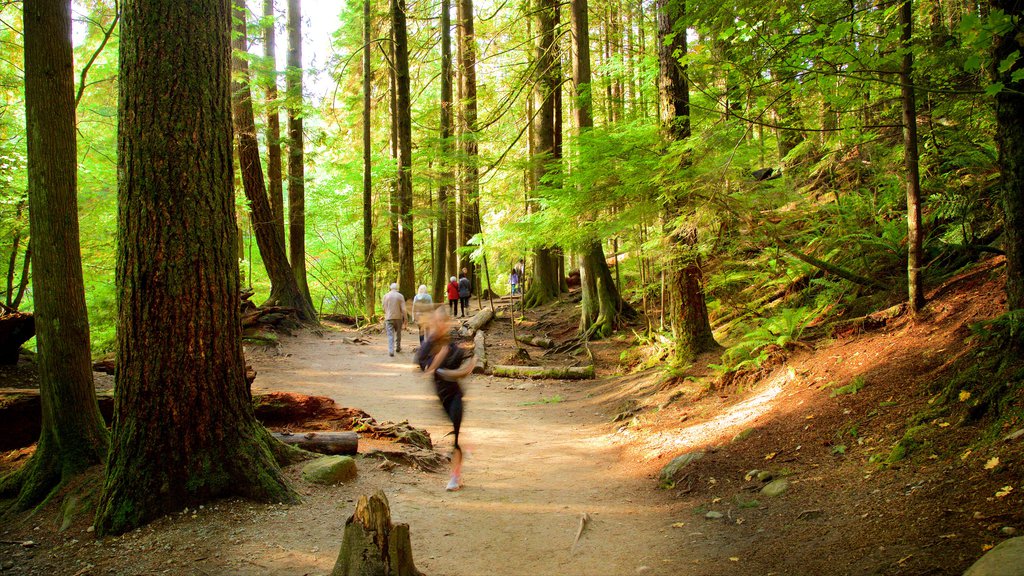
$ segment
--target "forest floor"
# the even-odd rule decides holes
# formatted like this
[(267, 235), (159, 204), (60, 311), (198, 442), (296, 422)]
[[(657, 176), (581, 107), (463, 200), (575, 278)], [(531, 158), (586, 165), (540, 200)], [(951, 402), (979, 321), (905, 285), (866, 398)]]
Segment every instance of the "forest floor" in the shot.
[[(1012, 419), (997, 431), (942, 415), (923, 422), (927, 430), (909, 459), (885, 466), (882, 462), (908, 429), (907, 419), (929, 408), (929, 384), (947, 375), (967, 350), (968, 325), (1001, 312), (1002, 270), (988, 266), (950, 282), (936, 293), (922, 322), (900, 316), (883, 327), (803, 347), (752, 375), (723, 384), (706, 365), (716, 357), (700, 358), (688, 379), (670, 378), (659, 368), (621, 376), (620, 354), (635, 343), (623, 336), (592, 345), (599, 375), (596, 381), (511, 380), (479, 375), (469, 376), (462, 440), (468, 450), (462, 491), (444, 492), (447, 475), (361, 457), (356, 480), (327, 488), (302, 482), (298, 465), (287, 470), (304, 501), (297, 505), (266, 505), (231, 499), (169, 516), (121, 537), (95, 539), (85, 514), (61, 528), (60, 500), (0, 528), (0, 574), (86, 575), (91, 574), (328, 574), (335, 562), (345, 523), (358, 497), (381, 488), (390, 500), (393, 520), (410, 524), (416, 566), (430, 576), (522, 575), (959, 574), (988, 548), (1024, 528), (1024, 441), (998, 439), (1024, 426)], [(405, 332), (403, 351), (391, 359), (382, 333), (332, 327), (321, 336), (308, 333), (282, 338), (278, 348), (247, 349), (247, 359), (258, 371), (253, 391), (283, 391), (332, 397), (339, 405), (362, 409), (379, 421), (405, 421), (429, 431), (439, 452), (451, 447), (450, 427), (428, 382), (411, 363), (416, 332)], [(529, 313), (518, 329), (562, 339), (575, 331), (575, 309), (569, 300)], [(508, 319), (497, 319), (487, 330), (489, 360), (496, 363), (513, 350)], [(658, 488), (658, 472), (677, 455), (696, 452), (704, 454), (678, 474), (671, 488)], [(747, 474), (756, 468), (786, 480), (790, 489), (776, 498), (759, 493), (764, 483)], [(98, 482), (98, 472), (68, 490), (73, 495)], [(835, 393), (859, 376), (863, 383), (855, 393)], [(8, 467), (25, 451), (5, 455)], [(590, 519), (576, 541), (583, 514)]]

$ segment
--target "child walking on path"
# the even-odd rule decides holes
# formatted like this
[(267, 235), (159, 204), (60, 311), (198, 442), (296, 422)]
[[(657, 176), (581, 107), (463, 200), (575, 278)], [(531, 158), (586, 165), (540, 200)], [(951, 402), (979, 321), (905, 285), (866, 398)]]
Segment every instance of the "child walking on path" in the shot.
[(475, 356), (469, 355), (451, 339), (449, 319), (444, 309), (439, 308), (434, 312), (426, 339), (416, 355), (416, 361), (424, 372), (432, 378), (436, 393), (447, 415), (452, 423), (454, 432), (454, 448), (452, 456), (451, 478), (446, 487), (449, 492), (462, 488), (461, 472), (463, 456), (459, 441), (459, 435), (463, 413), (463, 391), (459, 383), (460, 379), (471, 373), (475, 365)]

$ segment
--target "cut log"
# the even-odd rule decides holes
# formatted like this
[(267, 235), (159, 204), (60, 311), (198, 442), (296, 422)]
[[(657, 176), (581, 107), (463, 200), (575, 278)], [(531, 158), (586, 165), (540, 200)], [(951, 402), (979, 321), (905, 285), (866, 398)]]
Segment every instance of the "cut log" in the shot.
[(358, 324), (358, 319), (354, 316), (347, 314), (321, 314), (319, 319), (353, 326)]
[(474, 354), (476, 358), (476, 364), (474, 368), (474, 373), (486, 373), (487, 363), (485, 341), (485, 331), (481, 330), (476, 333), (474, 340)]
[(529, 345), (547, 349), (553, 347), (554, 343), (550, 338), (539, 336), (521, 334), (516, 337), (516, 341)]
[(459, 334), (464, 337), (469, 338), (473, 338), (478, 330), (482, 329), (494, 318), (494, 313), (490, 310), (484, 310), (479, 312), (468, 320), (464, 326), (460, 329)]
[(272, 436), (280, 441), (313, 452), (334, 455), (342, 454), (347, 455), (356, 454), (358, 450), (358, 434), (354, 432), (309, 432), (287, 433), (271, 432)]
[(497, 377), (539, 379), (583, 380), (596, 378), (593, 364), (585, 366), (556, 367), (490, 365), (490, 374)]
[(5, 307), (0, 307), (0, 364), (7, 365), (15, 365), (18, 361), (20, 347), (35, 335), (34, 316), (30, 313), (18, 312)]
[(354, 513), (346, 522), (343, 539), (337, 560), (331, 576), (423, 576), (414, 566), (409, 528), (408, 524), (392, 524), (388, 500), (381, 490), (370, 496), (360, 496)]

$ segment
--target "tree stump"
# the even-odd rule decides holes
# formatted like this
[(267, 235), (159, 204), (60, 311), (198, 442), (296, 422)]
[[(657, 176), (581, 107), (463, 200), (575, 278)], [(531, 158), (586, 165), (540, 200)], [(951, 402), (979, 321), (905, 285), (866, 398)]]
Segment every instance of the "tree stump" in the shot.
[(409, 529), (408, 524), (392, 524), (388, 502), (384, 493), (379, 490), (371, 496), (360, 496), (354, 513), (347, 521), (338, 558), (332, 572), (331, 576), (423, 576), (414, 566)]

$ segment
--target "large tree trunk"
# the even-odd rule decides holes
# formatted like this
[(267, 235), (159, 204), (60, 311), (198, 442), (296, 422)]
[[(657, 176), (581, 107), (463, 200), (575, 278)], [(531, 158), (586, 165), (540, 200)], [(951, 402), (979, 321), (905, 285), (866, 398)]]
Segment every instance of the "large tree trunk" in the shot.
[[(608, 336), (619, 321), (619, 310), (632, 310), (622, 300), (608, 268), (600, 240), (593, 240), (585, 249), (580, 261), (580, 271), (582, 294), (580, 333), (600, 337)], [(577, 126), (581, 133), (593, 128), (591, 88), (591, 75), (587, 0), (573, 0), (571, 4), (571, 22), (574, 44), (573, 72), (576, 100), (575, 113)]]
[(908, 283), (908, 294), (910, 310), (916, 315), (924, 305), (925, 299), (921, 277), (922, 255), (922, 241), (919, 160), (917, 134), (917, 117), (913, 76), (912, 29), (912, 0), (905, 0), (900, 8), (901, 42), (905, 51), (901, 63), (900, 75), (903, 128), (908, 231), (908, 259), (907, 263)]
[(230, 83), (230, 4), (221, 0), (194, 0), (185, 4), (152, 0), (129, 0), (123, 4), (120, 52), (118, 235), (117, 290), (119, 302), (115, 409), (111, 450), (96, 520), (98, 534), (115, 534), (130, 530), (158, 516), (219, 497), (238, 495), (268, 502), (297, 502), (274, 457), (286, 452), (255, 419), (246, 388), (238, 302), (239, 285), (231, 144)]
[(1004, 213), (1004, 245), (1007, 261), (1007, 281), (1006, 288), (1008, 310), (1024, 309), (1024, 81), (1012, 79), (1013, 74), (1024, 67), (1019, 57), (1010, 70), (998, 71), (996, 67), (1017, 50), (1024, 51), (1024, 0), (992, 0), (992, 8), (1001, 9), (1008, 15), (1014, 17), (1013, 26), (994, 40), (991, 76), (1004, 84), (1004, 88), (996, 95), (996, 118), (997, 122), (996, 141), (999, 152), (998, 161), (1001, 171), (1002, 206)]
[[(460, 244), (465, 247), (473, 237), (482, 231), (479, 201), (478, 130), (477, 122), (478, 112), (476, 74), (476, 43), (473, 0), (457, 0), (457, 17), (460, 29), (458, 50), (460, 72), (459, 76), (461, 101), (459, 129), (463, 156), (466, 161), (461, 171), (461, 180), (459, 188), (462, 224), (461, 228)], [(466, 268), (469, 272), (468, 276), (473, 284), (473, 292), (478, 294), (481, 286), (478, 271), (468, 254), (462, 254), (459, 258), (459, 269)]]
[[(683, 221), (686, 216), (685, 204), (679, 199), (671, 198), (664, 203), (670, 248), (673, 254), (667, 274), (668, 288), (672, 294), (669, 315), (675, 341), (675, 358), (677, 362), (687, 362), (701, 352), (714, 349), (718, 346), (712, 335), (703, 289), (699, 256), (697, 252), (697, 230), (695, 225)], [(684, 67), (680, 63), (686, 54), (685, 0), (658, 0), (659, 61), (659, 87), (663, 123), (669, 140), (678, 142), (689, 138), (691, 133), (688, 83)]]
[(451, 0), (442, 0), (440, 19), (441, 43), (441, 103), (440, 126), (441, 154), (443, 165), (440, 175), (441, 179), (438, 191), (438, 204), (436, 212), (437, 230), (433, 263), (433, 274), (432, 293), (434, 302), (445, 302), (447, 281), (446, 270), (449, 250), (455, 247), (448, 245), (448, 216), (453, 194), (453, 176), (449, 159), (453, 157), (453, 149), (451, 141), (453, 134), (453, 116), (452, 85), (453, 77), (451, 43)]
[(285, 235), (281, 139), (280, 126), (280, 107), (278, 103), (278, 85), (276, 59), (276, 40), (274, 0), (264, 0), (264, 17), (267, 24), (264, 30), (264, 51), (265, 65), (269, 67), (265, 77), (266, 111), (267, 118), (266, 135), (268, 150), (267, 173), (270, 207), (273, 216), (274, 232), (283, 247), (287, 246)]
[(316, 314), (311, 304), (300, 292), (288, 261), (283, 239), (283, 234), (279, 234), (268, 198), (262, 170), (252, 104), (248, 61), (241, 55), (246, 52), (248, 44), (246, 34), (245, 5), (243, 0), (233, 0), (234, 20), (233, 48), (236, 52), (232, 59), (233, 69), (232, 94), (233, 123), (237, 138), (238, 156), (245, 195), (250, 205), (251, 219), (261, 257), (271, 282), (271, 292), (264, 305), (295, 307), (300, 318), (307, 322), (315, 322)]
[[(390, 138), (391, 157), (397, 169), (399, 163), (398, 140), (398, 122), (397, 87), (395, 59), (394, 27), (392, 23), (388, 45), (389, 77)], [(389, 202), (389, 245), (392, 264), (399, 264), (399, 246), (400, 242), (398, 221), (399, 205), (400, 183), (397, 173), (391, 183)]]
[[(533, 99), (536, 109), (533, 131), (530, 178), (531, 191), (537, 191), (547, 171), (547, 165), (555, 150), (554, 115), (555, 92), (558, 88), (557, 79), (554, 75), (554, 60), (556, 45), (554, 30), (556, 3), (551, 0), (535, 0), (534, 10), (537, 21), (537, 31), (534, 55), (535, 79)], [(550, 246), (536, 247), (532, 281), (523, 299), (524, 306), (531, 307), (554, 300), (559, 294), (560, 284), (557, 274), (557, 263)], [(531, 204), (531, 210), (540, 209), (536, 204)]]
[(289, 244), (290, 264), (299, 290), (312, 310), (313, 307), (307, 280), (305, 256), (305, 203), (304, 180), (304, 141), (302, 112), (303, 90), (303, 76), (301, 42), (301, 0), (288, 0), (288, 33), (289, 41), (287, 55), (286, 90), (289, 98), (288, 113), (288, 196)]
[(416, 291), (415, 284), (413, 229), (412, 167), (411, 163), (412, 145), (410, 79), (405, 0), (391, 0), (392, 22), (394, 31), (396, 108), (396, 117), (398, 152), (397, 178), (398, 182), (398, 204), (399, 262), (398, 277), (399, 291), (408, 299), (412, 298)]
[(372, 180), (371, 119), (372, 105), (371, 82), (371, 0), (364, 0), (363, 13), (363, 118), (363, 189), (362, 193), (363, 235), (363, 256), (365, 271), (364, 284), (365, 314), (368, 321), (374, 316), (376, 300), (374, 285), (375, 270), (373, 257)]
[(30, 461), (18, 472), (0, 481), (0, 496), (17, 496), (15, 507), (23, 509), (42, 501), (55, 487), (86, 468), (104, 462), (109, 439), (96, 402), (92, 376), (89, 331), (81, 263), (77, 206), (77, 162), (70, 1), (25, 0), (23, 6), (26, 122), (28, 164), (30, 235), (47, 241), (37, 243), (32, 281), (42, 415), (42, 426), (38, 446)]

